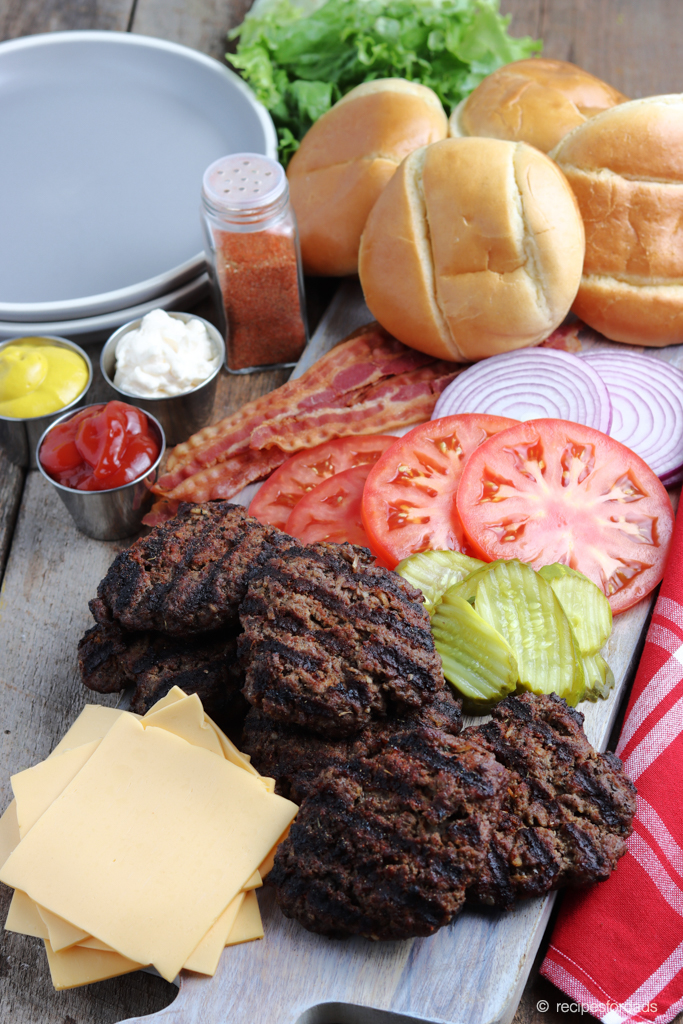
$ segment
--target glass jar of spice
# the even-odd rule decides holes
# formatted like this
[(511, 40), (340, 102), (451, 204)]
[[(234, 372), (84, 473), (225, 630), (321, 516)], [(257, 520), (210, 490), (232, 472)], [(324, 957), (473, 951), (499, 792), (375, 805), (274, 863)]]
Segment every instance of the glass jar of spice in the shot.
[(275, 161), (260, 154), (240, 153), (218, 159), (204, 173), (202, 195), (203, 223), (210, 275), (226, 341), (226, 368), (233, 373), (247, 373), (268, 368), (295, 365), (308, 340), (300, 249), (295, 218), (290, 204), (288, 184), (283, 167)]

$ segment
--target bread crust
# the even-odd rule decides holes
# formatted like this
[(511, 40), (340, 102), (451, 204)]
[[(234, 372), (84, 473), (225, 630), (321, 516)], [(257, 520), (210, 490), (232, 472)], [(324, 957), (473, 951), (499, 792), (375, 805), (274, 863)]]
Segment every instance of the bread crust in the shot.
[(570, 131), (598, 112), (625, 101), (627, 97), (603, 81), (571, 63), (543, 58), (531, 58), (506, 65), (485, 78), (469, 97), (456, 108), (449, 121), (450, 135), (454, 137), (479, 135), (512, 141), (524, 141), (547, 153)]
[(583, 262), (584, 236), (576, 201), (562, 173), (547, 157), (525, 144), (482, 138), (444, 140), (410, 155), (371, 211), (362, 239), (359, 270), (367, 304), (380, 323), (404, 343), (440, 358), (466, 362), (541, 342), (563, 320), (577, 292)]
[(361, 85), (352, 90), (314, 124), (292, 158), (287, 171), (292, 202), (299, 228), (303, 265), (307, 273), (333, 276), (356, 273), (360, 237), (370, 210), (403, 159), (415, 149), (446, 137), (448, 128), (446, 115), (436, 94), (425, 86), (398, 79), (383, 79)]
[(683, 341), (683, 96), (675, 95), (632, 101), (604, 112), (571, 133), (551, 154), (563, 169), (576, 195), (586, 229), (586, 256), (580, 289), (573, 307), (578, 316), (612, 340), (648, 346), (662, 346)]

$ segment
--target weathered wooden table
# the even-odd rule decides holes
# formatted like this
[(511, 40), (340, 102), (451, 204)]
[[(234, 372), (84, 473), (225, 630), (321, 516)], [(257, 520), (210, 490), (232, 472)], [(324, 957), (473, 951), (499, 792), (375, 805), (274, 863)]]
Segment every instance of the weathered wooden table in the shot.
[[(58, 498), (36, 473), (27, 474), (8, 463), (0, 451), (0, 659), (0, 809), (10, 801), (9, 775), (46, 756), (91, 694), (84, 693), (76, 672), (75, 639), (88, 625), (87, 601), (118, 547), (114, 544), (97, 544), (98, 557), (93, 561), (92, 544), (80, 540)], [(633, 97), (678, 91), (683, 57), (683, 3), (679, 0), (502, 0), (503, 11), (512, 14), (514, 35), (530, 34), (544, 39), (546, 55), (576, 62)], [(49, 31), (86, 28), (137, 32), (173, 40), (222, 58), (227, 31), (241, 20), (251, 0), (52, 0), (0, 0), (0, 39)], [(177, 990), (158, 978), (140, 973), (65, 993), (53, 992), (44, 954), (38, 941), (3, 932), (0, 938), (0, 1024), (108, 1024), (157, 1011), (172, 1001)], [(574, 1016), (559, 1007), (567, 999), (532, 970), (513, 1024), (557, 1024)], [(287, 370), (219, 380), (216, 417), (283, 383)], [(333, 293), (333, 282), (311, 282), (309, 289), (312, 318), (315, 322)], [(57, 568), (61, 579), (71, 581), (56, 595), (48, 583)], [(10, 892), (0, 885), (0, 921), (5, 918)], [(92, 399), (97, 400), (101, 381), (96, 380)], [(546, 1000), (547, 1012), (537, 1010), (538, 1000)], [(208, 304), (196, 311), (211, 318)]]

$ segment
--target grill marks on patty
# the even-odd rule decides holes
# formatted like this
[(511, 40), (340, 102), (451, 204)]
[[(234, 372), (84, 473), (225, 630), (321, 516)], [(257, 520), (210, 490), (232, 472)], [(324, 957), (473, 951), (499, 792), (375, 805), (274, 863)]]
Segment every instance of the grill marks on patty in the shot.
[(397, 575), (376, 566), (365, 551), (351, 545), (316, 545), (294, 548), (268, 559), (252, 575), (239, 613), (244, 632), (238, 647), (246, 672), (245, 696), (249, 702), (275, 719), (311, 729), (329, 737), (349, 736), (365, 727), (372, 717), (385, 717), (391, 707), (403, 712), (429, 704), (444, 686), (440, 662), (420, 595)]
[(470, 895), (472, 899), (509, 908), (516, 899), (537, 895), (565, 885), (579, 885), (606, 879), (626, 849), (625, 841), (631, 831), (635, 807), (636, 789), (623, 772), (620, 760), (612, 754), (597, 754), (583, 733), (583, 716), (555, 695), (540, 698), (529, 694), (507, 698), (493, 710), (492, 721), (477, 728), (480, 742), (511, 770), (512, 779), (504, 805), (504, 814), (492, 837), (486, 866)]
[(214, 502), (204, 505), (181, 504), (177, 515), (118, 555), (98, 588), (98, 598), (89, 605), (94, 617), (100, 623), (116, 620), (129, 631), (153, 630), (179, 636), (198, 635), (236, 622), (239, 605), (246, 591), (246, 578), (251, 571), (273, 553), (292, 545), (292, 539), (248, 516), (243, 507), (224, 502)]
[(325, 771), (311, 795), (304, 802), (287, 839), (280, 847), (267, 882), (275, 887), (277, 900), (285, 915), (294, 918), (311, 931), (330, 936), (355, 934), (374, 939), (395, 939), (429, 935), (448, 922), (461, 910), (467, 888), (474, 883), (483, 866), (492, 824), (497, 820), (509, 773), (488, 751), (439, 730), (420, 727), (391, 736), (382, 752), (372, 757), (360, 757)]

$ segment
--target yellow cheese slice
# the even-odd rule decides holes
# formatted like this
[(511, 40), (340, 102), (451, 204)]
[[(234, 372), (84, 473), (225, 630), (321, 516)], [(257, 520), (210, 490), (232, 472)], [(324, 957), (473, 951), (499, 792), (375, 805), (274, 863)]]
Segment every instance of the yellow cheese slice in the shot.
[(213, 975), (216, 971), (221, 954), (224, 949), (245, 897), (245, 893), (241, 892), (233, 899), (185, 962), (184, 968), (201, 974)]
[(215, 731), (206, 719), (201, 701), (196, 693), (157, 709), (156, 705), (143, 717), (145, 727), (161, 727), (197, 746), (209, 750), (220, 757), (224, 757), (222, 748)]
[[(245, 883), (296, 814), (296, 805), (266, 791), (259, 779), (164, 730), (145, 726), (131, 715), (120, 716), (78, 775), (43, 815), (8, 859), (0, 873), (1, 881), (27, 892), (36, 902), (98, 938), (137, 963), (150, 962), (171, 982), (195, 947)], [(88, 821), (87, 833), (83, 833), (82, 821)], [(154, 872), (141, 870), (154, 864)]]
[(56, 990), (63, 990), (107, 979), (136, 971), (145, 965), (132, 961), (117, 953), (83, 948), (76, 946), (60, 952), (53, 951), (48, 940), (45, 946), (53, 984)]
[(49, 938), (49, 933), (34, 901), (23, 891), (16, 889), (13, 894), (5, 925), (6, 930), (40, 938), (45, 940)]
[(0, 818), (0, 868), (5, 862), (9, 856), (19, 843), (20, 839), (19, 829), (16, 806), (16, 801), (13, 799), (3, 814)]
[(263, 883), (261, 876), (258, 870), (255, 870), (243, 887), (243, 891), (249, 891), (261, 887)]
[(78, 928), (63, 918), (53, 913), (40, 905), (36, 905), (37, 912), (43, 921), (48, 931), (48, 939), (54, 952), (58, 952), (74, 945), (89, 937), (88, 932)]
[(264, 932), (256, 892), (252, 891), (246, 894), (239, 913), (226, 942), (226, 947), (263, 938)]
[(116, 952), (110, 946), (91, 936), (78, 943), (79, 948), (83, 948), (92, 949), (110, 952)]
[(15, 797), (20, 839), (24, 837), (39, 818), (73, 779), (90, 757), (101, 741), (97, 739), (92, 742), (67, 750), (11, 777), (11, 782)]
[(112, 726), (123, 714), (131, 714), (122, 710), (99, 705), (86, 705), (78, 717), (48, 757), (53, 757), (63, 753), (67, 750), (103, 738)]

